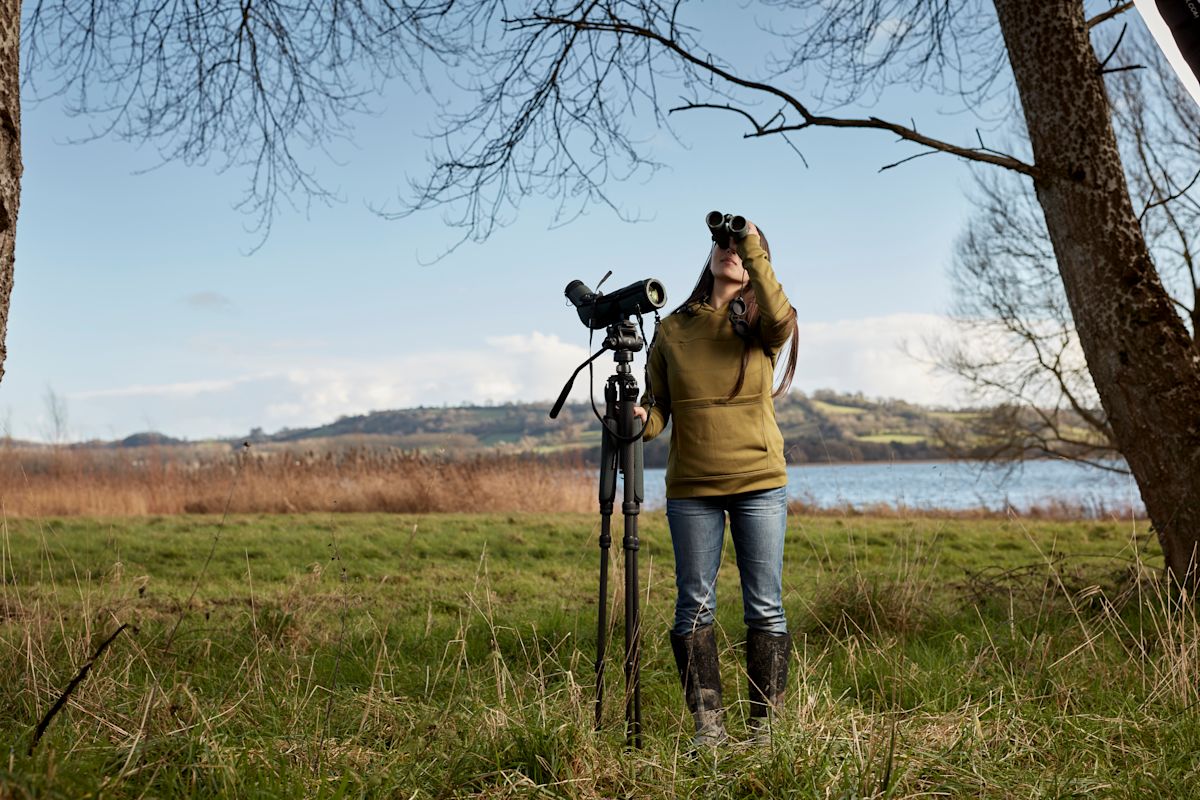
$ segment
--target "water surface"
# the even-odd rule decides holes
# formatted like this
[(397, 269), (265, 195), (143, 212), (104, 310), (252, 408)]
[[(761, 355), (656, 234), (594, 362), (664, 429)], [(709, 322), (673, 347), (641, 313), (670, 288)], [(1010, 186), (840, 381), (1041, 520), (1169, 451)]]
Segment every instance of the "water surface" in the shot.
[[(898, 508), (958, 510), (980, 508), (997, 511), (1011, 508), (1024, 513), (1035, 507), (1063, 505), (1098, 516), (1145, 511), (1133, 477), (1067, 461), (1040, 460), (1011, 465), (990, 465), (984, 462), (875, 462), (854, 464), (788, 466), (788, 497), (824, 508), (862, 508), (883, 504)], [(645, 469), (646, 509), (665, 508), (665, 468)]]

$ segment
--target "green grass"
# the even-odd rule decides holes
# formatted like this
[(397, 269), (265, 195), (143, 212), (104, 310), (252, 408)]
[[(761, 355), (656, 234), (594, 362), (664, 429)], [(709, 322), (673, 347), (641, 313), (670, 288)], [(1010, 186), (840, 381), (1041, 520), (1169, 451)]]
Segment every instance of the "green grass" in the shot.
[(813, 408), (823, 414), (828, 415), (857, 415), (866, 413), (866, 409), (853, 406), (840, 405), (814, 399), (809, 401)]
[(954, 420), (967, 421), (980, 418), (987, 415), (985, 412), (973, 411), (928, 411), (930, 417), (947, 420)]
[[(645, 748), (636, 754), (623, 751), (620, 660), (610, 660), (604, 728), (592, 731), (598, 524), (592, 515), (337, 515), (236, 517), (219, 532), (215, 517), (7, 521), (3, 529), (0, 676), (8, 700), (0, 709), (0, 737), (11, 744), (0, 766), (0, 797), (838, 797), (1181, 797), (1200, 780), (1196, 669), (1200, 646), (1194, 615), (1165, 613), (1153, 575), (1162, 562), (1151, 534), (1128, 523), (822, 516), (791, 518), (785, 561), (785, 602), (796, 643), (790, 688), (773, 747), (759, 751), (735, 747), (697, 758), (687, 756), (682, 702), (665, 633), (673, 603), (672, 556), (663, 514), (642, 515), (641, 584), (644, 614), (643, 693)], [(728, 546), (720, 587), (719, 634), (731, 733), (744, 734), (745, 680), (738, 653), (743, 634), (733, 550)], [(30, 755), (34, 727), (101, 641), (123, 622), (134, 624), (98, 660)], [(621, 649), (618, 599), (612, 653)], [(612, 584), (619, 586), (621, 558), (615, 557)]]
[(894, 432), (889, 433), (885, 433), (866, 435), (859, 435), (854, 438), (862, 441), (884, 443), (900, 443), (909, 444), (922, 443), (927, 441), (929, 437), (917, 434), (898, 433)]

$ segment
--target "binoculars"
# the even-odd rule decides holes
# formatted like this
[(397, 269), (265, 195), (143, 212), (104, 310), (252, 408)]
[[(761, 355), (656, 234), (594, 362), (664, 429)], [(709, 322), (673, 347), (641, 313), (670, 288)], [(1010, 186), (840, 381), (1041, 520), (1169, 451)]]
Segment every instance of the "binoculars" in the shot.
[(607, 294), (594, 292), (580, 280), (574, 280), (566, 287), (565, 294), (578, 311), (581, 322), (594, 330), (603, 329), (634, 314), (646, 313), (663, 306), (666, 301), (666, 293), (664, 285), (656, 279), (646, 279), (631, 284), (615, 292)]
[(739, 240), (745, 237), (747, 233), (747, 222), (744, 216), (727, 214), (715, 210), (708, 213), (705, 220), (713, 241), (723, 248), (728, 248), (730, 239)]

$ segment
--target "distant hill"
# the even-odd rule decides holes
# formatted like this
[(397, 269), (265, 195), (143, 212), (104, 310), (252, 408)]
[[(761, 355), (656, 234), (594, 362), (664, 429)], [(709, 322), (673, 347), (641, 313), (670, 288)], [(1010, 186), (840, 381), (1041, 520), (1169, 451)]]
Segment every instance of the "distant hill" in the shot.
[[(256, 428), (246, 439), (267, 447), (284, 445), (325, 448), (349, 445), (395, 447), (405, 449), (468, 454), (489, 451), (559, 454), (577, 453), (592, 463), (599, 460), (600, 426), (587, 403), (567, 404), (555, 421), (548, 418), (550, 404), (515, 403), (489, 406), (429, 407), (372, 412), (368, 414), (342, 417), (327, 425), (302, 429), (286, 429), (270, 435)], [(852, 394), (818, 391), (809, 396), (797, 391), (776, 400), (777, 421), (784, 436), (787, 459), (792, 463), (947, 458), (951, 454), (942, 439), (947, 427), (966, 423), (980, 412), (928, 408), (898, 400), (875, 400)], [(666, 466), (668, 434), (646, 444), (645, 455), (647, 466)]]
[[(129, 447), (236, 447), (248, 441), (258, 450), (300, 450), (322, 452), (351, 448), (392, 449), (459, 456), (493, 453), (576, 456), (598, 464), (601, 428), (587, 403), (567, 404), (556, 420), (549, 419), (550, 402), (476, 406), (410, 408), (342, 417), (331, 423), (311, 428), (284, 429), (272, 434), (256, 427), (247, 436), (213, 442), (185, 442), (152, 432), (139, 433), (114, 443), (91, 443), (82, 446)], [(865, 398), (861, 393), (846, 394), (821, 389), (810, 395), (795, 390), (775, 402), (777, 420), (784, 437), (788, 463), (820, 463), (984, 457), (1000, 451), (997, 436), (1011, 436), (1011, 432), (999, 432), (995, 422), (999, 409), (957, 409), (931, 408), (899, 400)], [(645, 445), (645, 461), (648, 466), (666, 466), (669, 435), (663, 435)], [(1081, 441), (1089, 434), (1067, 418), (1061, 423)], [(1034, 433), (1047, 412), (1030, 414), (1026, 423)]]
[(126, 437), (118, 442), (114, 443), (114, 446), (123, 447), (137, 447), (181, 445), (186, 443), (182, 440), (178, 439), (156, 432), (139, 432)]

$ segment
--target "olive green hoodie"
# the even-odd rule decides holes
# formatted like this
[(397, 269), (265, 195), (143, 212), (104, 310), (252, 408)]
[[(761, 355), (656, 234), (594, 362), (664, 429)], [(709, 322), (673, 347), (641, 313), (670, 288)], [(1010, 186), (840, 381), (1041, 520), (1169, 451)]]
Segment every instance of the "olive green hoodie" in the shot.
[(775, 488), (787, 484), (782, 436), (777, 425), (771, 391), (777, 352), (791, 333), (791, 307), (756, 234), (739, 241), (737, 249), (756, 294), (759, 313), (756, 331), (770, 356), (756, 343), (752, 344), (743, 385), (736, 397), (726, 400), (738, 377), (744, 342), (734, 333), (726, 308), (718, 310), (702, 302), (693, 316), (681, 311), (662, 320), (648, 355), (648, 389), (641, 402), (644, 407), (652, 390), (655, 400), (643, 438), (647, 442), (662, 432), (673, 415), (666, 479), (667, 498), (712, 496)]

